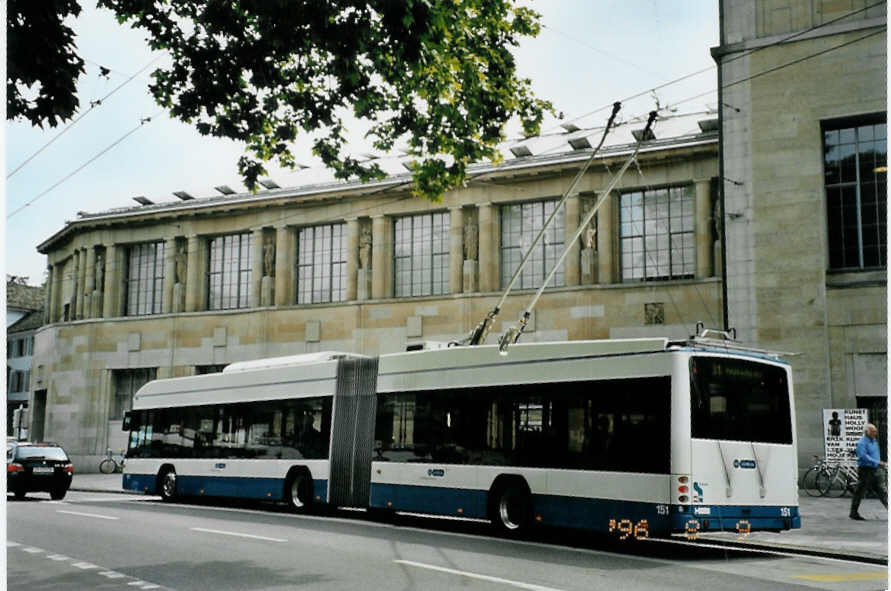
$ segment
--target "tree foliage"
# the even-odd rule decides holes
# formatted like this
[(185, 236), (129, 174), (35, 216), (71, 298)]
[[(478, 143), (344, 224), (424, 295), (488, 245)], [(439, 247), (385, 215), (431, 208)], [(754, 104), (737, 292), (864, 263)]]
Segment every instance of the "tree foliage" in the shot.
[(535, 134), (550, 104), (534, 97), (529, 79), (519, 79), (511, 50), (524, 37), (539, 34), (538, 14), (507, 0), (98, 0), (99, 6), (113, 10), (120, 22), (147, 31), (150, 48), (170, 53), (172, 65), (155, 70), (150, 88), (157, 102), (178, 119), (194, 125), (200, 133), (244, 142), (247, 148), (238, 165), (246, 184), (253, 189), (264, 171), (264, 163), (274, 159), (284, 166), (296, 165), (289, 146), (303, 133), (312, 141), (313, 151), (340, 178), (374, 179), (385, 175), (377, 164), (349, 154), (347, 125), (354, 117), (368, 127), (367, 136), (375, 150), (386, 153), (403, 146), (413, 159), (414, 192), (436, 201), (446, 191), (464, 182), (468, 163), (501, 159), (496, 147), (509, 120), (519, 118), (526, 133)]
[(63, 23), (66, 17), (79, 15), (81, 8), (76, 0), (7, 0), (7, 119), (25, 118), (33, 125), (42, 127), (45, 123), (53, 127), (73, 116), (79, 105), (76, 90), (77, 79), (84, 71), (84, 61), (77, 55), (73, 31)]

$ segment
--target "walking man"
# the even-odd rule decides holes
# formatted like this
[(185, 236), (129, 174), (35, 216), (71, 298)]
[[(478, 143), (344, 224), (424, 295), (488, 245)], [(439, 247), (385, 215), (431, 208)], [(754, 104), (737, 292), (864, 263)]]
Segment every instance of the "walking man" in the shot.
[(887, 497), (884, 474), (877, 475), (878, 466), (886, 467), (886, 463), (880, 460), (878, 441), (876, 441), (877, 429), (874, 424), (867, 424), (864, 431), (864, 435), (858, 442), (856, 449), (859, 481), (852, 500), (849, 517), (854, 520), (865, 520), (858, 512), (860, 503), (867, 490), (873, 489), (887, 510)]

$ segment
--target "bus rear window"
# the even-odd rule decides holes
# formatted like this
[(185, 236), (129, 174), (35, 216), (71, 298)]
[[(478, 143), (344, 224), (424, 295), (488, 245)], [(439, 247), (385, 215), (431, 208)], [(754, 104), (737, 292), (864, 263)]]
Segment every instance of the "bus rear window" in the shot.
[(753, 361), (713, 357), (693, 357), (690, 361), (692, 438), (792, 444), (792, 436), (789, 391), (785, 369), (779, 367)]

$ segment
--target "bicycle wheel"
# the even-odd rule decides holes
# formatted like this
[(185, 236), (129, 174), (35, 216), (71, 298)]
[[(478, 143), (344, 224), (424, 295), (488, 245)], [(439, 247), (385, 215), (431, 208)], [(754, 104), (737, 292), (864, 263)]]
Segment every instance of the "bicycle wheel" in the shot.
[(99, 468), (101, 473), (107, 474), (111, 474), (115, 471), (116, 465), (113, 459), (109, 458), (104, 458), (100, 463)]
[(819, 473), (816, 479), (816, 484), (822, 495), (833, 498), (837, 498), (843, 496), (846, 490), (846, 479), (843, 472), (837, 469)]
[(821, 472), (821, 468), (818, 464), (810, 468), (804, 475), (802, 478), (801, 486), (809, 496), (818, 497), (822, 494), (816, 484), (816, 479)]

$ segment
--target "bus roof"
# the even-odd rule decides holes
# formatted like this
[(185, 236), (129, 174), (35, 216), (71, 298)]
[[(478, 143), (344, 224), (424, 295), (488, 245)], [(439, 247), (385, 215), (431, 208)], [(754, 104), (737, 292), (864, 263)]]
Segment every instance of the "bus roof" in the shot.
[(325, 352), (308, 353), (295, 355), (236, 362), (228, 365), (223, 369), (223, 373), (229, 373), (281, 367), (290, 367), (313, 364), (321, 362), (334, 360), (342, 358), (364, 358), (365, 356), (353, 353), (333, 351), (323, 351)]

